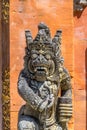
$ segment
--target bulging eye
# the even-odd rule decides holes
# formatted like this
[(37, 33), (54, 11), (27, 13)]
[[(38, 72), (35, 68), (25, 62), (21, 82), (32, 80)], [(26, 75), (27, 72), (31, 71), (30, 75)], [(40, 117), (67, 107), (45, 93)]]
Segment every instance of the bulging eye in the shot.
[(33, 54), (32, 55), (32, 59), (34, 59), (38, 57), (39, 56), (35, 53)]
[(45, 55), (46, 59), (49, 59), (47, 60), (51, 59), (51, 55), (50, 54), (47, 54)]

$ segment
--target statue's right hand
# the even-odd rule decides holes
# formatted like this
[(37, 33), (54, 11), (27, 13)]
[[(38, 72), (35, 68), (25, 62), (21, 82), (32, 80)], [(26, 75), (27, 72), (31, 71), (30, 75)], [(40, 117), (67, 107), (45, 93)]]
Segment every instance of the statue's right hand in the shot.
[(38, 108), (40, 112), (43, 112), (47, 107), (48, 103), (48, 99), (47, 99), (41, 103)]

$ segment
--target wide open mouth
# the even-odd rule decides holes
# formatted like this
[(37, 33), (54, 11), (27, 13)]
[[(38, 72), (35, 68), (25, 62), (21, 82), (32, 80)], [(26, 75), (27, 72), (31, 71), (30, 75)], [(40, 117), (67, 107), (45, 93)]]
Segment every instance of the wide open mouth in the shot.
[(46, 67), (38, 66), (39, 67), (35, 67), (34, 72), (35, 70), (35, 76), (38, 82), (39, 81), (45, 81), (48, 74), (47, 68)]
[(40, 67), (35, 67), (35, 71), (34, 69), (35, 72), (40, 74), (44, 74), (48, 75), (48, 71), (46, 67), (38, 66)]

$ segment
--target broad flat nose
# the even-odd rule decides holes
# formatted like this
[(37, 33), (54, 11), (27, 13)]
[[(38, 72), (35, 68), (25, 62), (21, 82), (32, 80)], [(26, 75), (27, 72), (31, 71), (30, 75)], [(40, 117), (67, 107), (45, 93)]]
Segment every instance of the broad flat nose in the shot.
[(45, 59), (43, 55), (41, 53), (38, 58), (40, 62), (46, 61), (45, 60)]

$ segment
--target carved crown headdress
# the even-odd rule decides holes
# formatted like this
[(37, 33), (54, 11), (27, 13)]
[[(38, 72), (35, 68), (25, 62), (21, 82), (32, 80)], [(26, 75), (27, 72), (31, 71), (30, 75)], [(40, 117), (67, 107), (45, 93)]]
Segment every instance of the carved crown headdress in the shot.
[(44, 23), (40, 23), (38, 26), (38, 33), (35, 38), (36, 39), (33, 39), (30, 31), (28, 30), (25, 31), (26, 40), (28, 52), (29, 51), (33, 50), (31, 49), (35, 50), (33, 49), (38, 50), (40, 50), (41, 49), (45, 51), (48, 50), (54, 52), (55, 55), (56, 53), (56, 56), (59, 56), (61, 52), (60, 46), (61, 44), (61, 37), (62, 31), (61, 30), (57, 30), (55, 35), (53, 39), (51, 37), (50, 31), (48, 27), (48, 25), (47, 27)]
[[(57, 81), (58, 81), (58, 74), (59, 68), (59, 64), (63, 62), (63, 57), (61, 57), (61, 38), (62, 32), (61, 30), (57, 30), (55, 35), (54, 36), (53, 40), (51, 37), (50, 31), (48, 27), (48, 26), (43, 23), (40, 23), (38, 26), (38, 32), (35, 38), (36, 39), (33, 39), (30, 31), (28, 30), (25, 31), (26, 43), (27, 45), (25, 49), (26, 49), (26, 54), (24, 58), (25, 62), (24, 63), (25, 70), (27, 71), (28, 67), (28, 63), (29, 59), (31, 56), (31, 51), (33, 50), (41, 52), (39, 51), (49, 52), (47, 51), (51, 52), (51, 53), (53, 56), (55, 63), (55, 71), (54, 75), (50, 78), (50, 80)], [(27, 74), (29, 73), (29, 76), (33, 74), (30, 74), (29, 72), (29, 70)]]

